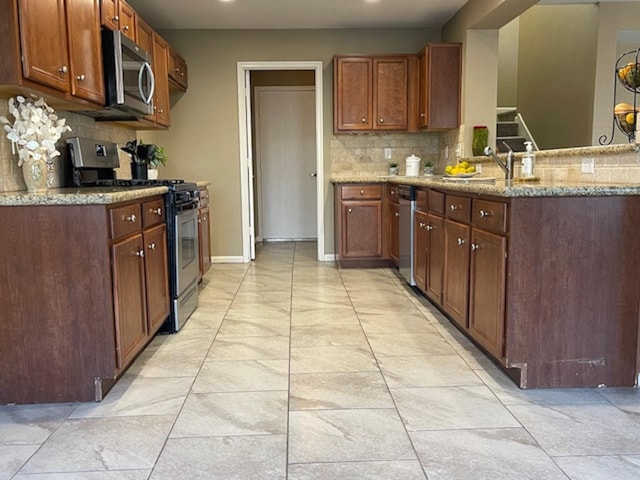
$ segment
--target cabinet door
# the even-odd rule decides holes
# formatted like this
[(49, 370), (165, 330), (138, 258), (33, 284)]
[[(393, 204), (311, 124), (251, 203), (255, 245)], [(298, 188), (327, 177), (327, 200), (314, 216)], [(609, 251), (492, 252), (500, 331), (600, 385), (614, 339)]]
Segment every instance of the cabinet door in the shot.
[(399, 208), (399, 204), (395, 203), (391, 203), (389, 209), (389, 226), (390, 230), (389, 239), (389, 256), (397, 267), (399, 264), (399, 215), (400, 217)]
[(368, 57), (351, 57), (343, 58), (337, 57), (334, 63), (335, 74), (334, 89), (334, 123), (336, 131), (353, 130), (371, 130), (373, 126), (372, 83), (372, 59)]
[(373, 82), (374, 122), (373, 128), (377, 130), (406, 130), (408, 122), (408, 57), (382, 57), (373, 59)]
[(415, 217), (414, 222), (415, 227), (414, 232), (414, 278), (417, 286), (421, 291), (425, 292), (426, 286), (427, 254), (429, 246), (428, 243), (429, 239), (428, 220), (428, 216), (426, 213), (419, 211), (414, 212)]
[(69, 44), (71, 83), (71, 93), (75, 96), (100, 104), (104, 104), (104, 88), (99, 18), (99, 0), (66, 0), (66, 9)]
[(136, 14), (134, 9), (130, 6), (123, 0), (119, 0), (118, 5), (118, 13), (119, 21), (118, 19), (119, 28), (125, 36), (136, 42)]
[(115, 306), (116, 334), (116, 359), (118, 368), (124, 368), (137, 353), (147, 340), (148, 334), (146, 305), (144, 251), (142, 234), (137, 234), (113, 245), (112, 250), (113, 283)]
[(158, 35), (154, 33), (153, 38), (153, 70), (155, 78), (155, 94), (154, 99), (155, 121), (160, 125), (170, 127), (169, 89), (168, 80), (168, 60), (169, 50), (168, 45), (164, 39)]
[(199, 210), (198, 226), (200, 254), (200, 272), (202, 276), (208, 271), (211, 265), (210, 236), (210, 212), (209, 207), (204, 207)]
[(180, 90), (186, 91), (188, 85), (187, 68), (186, 61), (176, 52), (172, 49), (170, 49), (169, 58), (169, 77), (174, 83), (180, 87)]
[(382, 201), (370, 201), (356, 202), (348, 201), (343, 203), (341, 215), (342, 221), (341, 257), (345, 259), (358, 258), (381, 258), (382, 254)]
[(23, 70), (23, 76), (28, 79), (64, 92), (70, 91), (67, 35), (64, 0), (18, 0)]
[(456, 43), (449, 44), (429, 44), (420, 55), (419, 92), (419, 110), (418, 127), (423, 128), (440, 130), (457, 128), (460, 124), (461, 72), (461, 45)]
[(100, 8), (101, 6), (100, 14), (101, 24), (107, 28), (111, 30), (117, 30), (119, 27), (118, 4), (118, 0), (100, 0)]
[(504, 320), (506, 261), (506, 237), (473, 228), (471, 243), (470, 301), (469, 310), (469, 331), (476, 340), (497, 358), (501, 358), (503, 354)]
[(461, 326), (467, 328), (467, 318), (469, 278), (470, 227), (450, 220), (444, 220), (444, 229), (445, 265), (443, 292), (443, 307), (453, 320)]
[(169, 315), (170, 301), (169, 293), (168, 274), (167, 246), (166, 241), (166, 226), (162, 224), (144, 231), (143, 234), (145, 253), (145, 262), (146, 293), (148, 328), (149, 335), (153, 335), (160, 327)]
[(138, 18), (136, 24), (136, 30), (137, 44), (144, 50), (151, 55), (153, 54), (153, 30), (142, 18)]
[(427, 257), (426, 278), (426, 295), (433, 301), (442, 306), (443, 279), (444, 273), (444, 222), (443, 218), (429, 213), (427, 220), (427, 229), (429, 233)]

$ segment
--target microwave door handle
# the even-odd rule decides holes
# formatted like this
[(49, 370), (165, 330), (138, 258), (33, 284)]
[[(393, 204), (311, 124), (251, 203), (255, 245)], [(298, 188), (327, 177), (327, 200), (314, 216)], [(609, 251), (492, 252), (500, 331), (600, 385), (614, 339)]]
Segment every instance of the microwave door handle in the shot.
[[(143, 100), (145, 104), (149, 105), (151, 103), (155, 90), (155, 79), (152, 68), (148, 62), (144, 62), (141, 67), (139, 71), (138, 79), (138, 83), (139, 91)], [(150, 79), (150, 88), (148, 96), (146, 96), (143, 87), (143, 79), (145, 70), (147, 71)]]

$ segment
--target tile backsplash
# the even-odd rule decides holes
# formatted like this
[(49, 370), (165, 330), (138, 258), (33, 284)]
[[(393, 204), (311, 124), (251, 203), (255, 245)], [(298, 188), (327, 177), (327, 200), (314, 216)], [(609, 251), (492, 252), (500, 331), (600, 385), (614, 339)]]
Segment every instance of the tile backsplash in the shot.
[[(56, 188), (64, 185), (62, 166), (66, 159), (65, 138), (74, 136), (93, 138), (117, 143), (119, 146), (136, 137), (136, 130), (111, 123), (96, 122), (93, 118), (71, 112), (57, 111), (58, 116), (67, 119), (67, 124), (72, 128), (72, 132), (65, 132), (57, 144), (58, 149), (62, 155), (54, 159), (54, 180), (51, 187)], [(12, 154), (12, 146), (6, 137), (4, 130), (0, 130), (0, 192), (6, 192), (26, 190), (22, 175), (21, 168), (17, 166), (17, 155)], [(129, 165), (130, 159), (126, 153), (121, 152), (120, 162), (121, 167), (116, 171), (118, 178), (131, 178)], [(6, 116), (10, 120), (14, 119), (8, 112), (7, 98), (0, 98), (0, 116)]]

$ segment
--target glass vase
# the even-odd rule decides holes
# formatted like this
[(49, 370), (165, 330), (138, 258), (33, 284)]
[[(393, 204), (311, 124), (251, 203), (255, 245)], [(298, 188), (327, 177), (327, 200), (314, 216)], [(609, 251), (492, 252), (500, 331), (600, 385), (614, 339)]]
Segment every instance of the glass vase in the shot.
[(485, 126), (474, 126), (473, 129), (472, 150), (473, 156), (480, 156), (484, 155), (484, 150), (488, 145), (488, 128)]
[(46, 191), (47, 189), (48, 166), (45, 158), (41, 158), (37, 160), (33, 159), (25, 160), (22, 165), (22, 174), (29, 193), (37, 193)]

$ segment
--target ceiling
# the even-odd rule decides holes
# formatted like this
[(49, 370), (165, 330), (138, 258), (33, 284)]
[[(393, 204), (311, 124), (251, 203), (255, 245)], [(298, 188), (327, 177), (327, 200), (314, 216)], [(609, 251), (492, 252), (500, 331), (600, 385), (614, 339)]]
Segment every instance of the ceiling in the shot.
[(293, 29), (384, 28), (441, 28), (468, 0), (226, 0), (128, 0), (132, 7), (155, 29)]
[[(470, 0), (178, 0), (127, 0), (135, 10), (155, 29), (327, 29), (350, 28), (441, 28), (454, 14)], [(615, 1), (634, 2), (639, 0), (540, 0), (539, 4), (598, 3)]]

